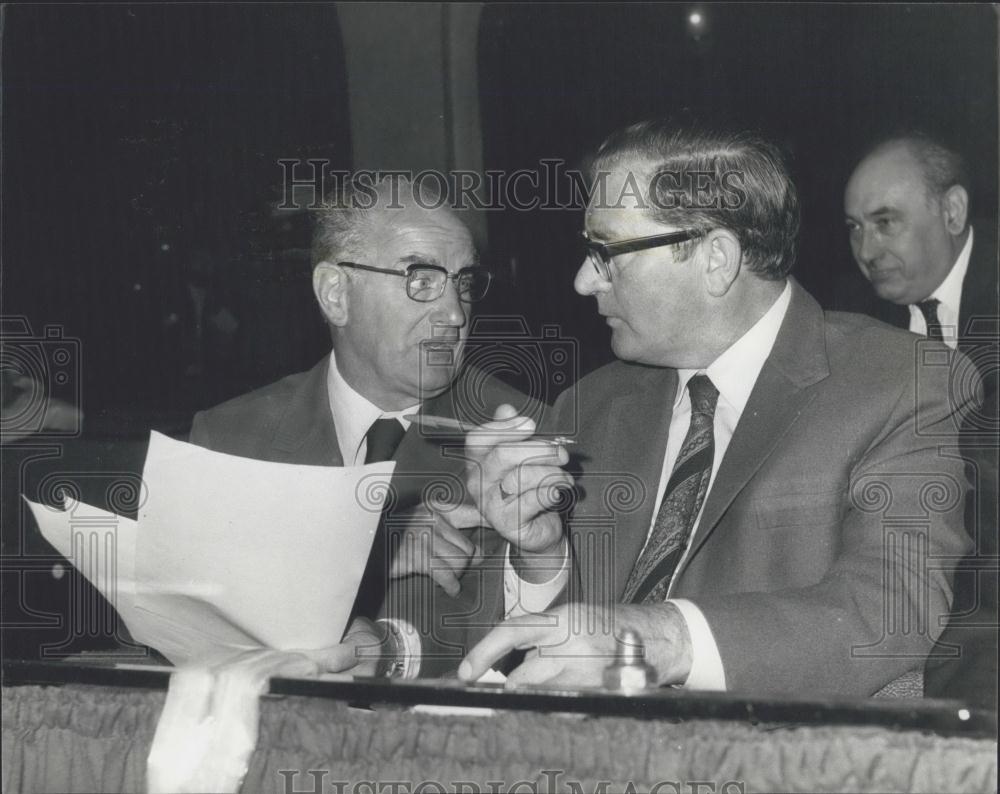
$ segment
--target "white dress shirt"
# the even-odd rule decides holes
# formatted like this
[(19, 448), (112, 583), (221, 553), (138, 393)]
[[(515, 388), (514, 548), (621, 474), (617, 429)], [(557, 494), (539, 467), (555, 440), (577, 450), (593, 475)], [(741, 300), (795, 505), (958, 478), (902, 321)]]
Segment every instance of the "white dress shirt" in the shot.
[[(968, 238), (951, 269), (943, 281), (928, 297), (940, 301), (937, 309), (938, 319), (942, 329), (943, 341), (952, 349), (957, 349), (961, 297), (963, 284), (970, 260), (973, 241), (973, 230), (970, 225)], [(909, 330), (925, 337), (928, 331), (926, 318), (917, 305), (909, 305), (910, 317)]]
[(551, 562), (552, 578), (540, 584), (531, 583), (521, 579), (514, 569), (510, 559), (510, 543), (507, 544), (504, 568), (504, 619), (523, 615), (542, 612), (547, 609), (567, 584), (569, 576), (569, 556), (568, 541), (564, 539), (558, 552), (553, 555)]
[[(738, 340), (725, 351), (706, 370), (678, 370), (678, 381), (652, 520), (647, 535), (648, 542), (669, 478), (690, 425), (691, 405), (686, 383), (698, 372), (706, 373), (720, 393), (714, 417), (714, 455), (711, 475), (702, 510), (714, 483), (716, 474), (760, 372), (772, 349), (790, 302), (791, 286), (787, 283), (784, 290), (764, 315)], [(684, 685), (693, 689), (726, 691), (725, 672), (714, 636), (704, 614), (691, 600), (667, 598), (667, 602), (675, 605), (686, 622), (692, 642), (693, 658), (692, 668)], [(568, 579), (568, 566), (564, 565), (552, 581), (539, 585), (530, 585), (513, 576), (504, 586), (520, 591), (520, 607), (532, 606), (527, 611), (542, 611), (556, 598)], [(678, 572), (685, 565), (691, 539), (678, 564)], [(700, 519), (700, 512), (692, 529), (691, 540), (695, 537)], [(508, 592), (507, 605), (513, 603)]]
[[(791, 285), (786, 283), (785, 289), (764, 315), (738, 340), (719, 356), (704, 372), (720, 392), (714, 418), (714, 455), (711, 475), (702, 510), (709, 497), (718, 470), (760, 372), (772, 349), (791, 298)], [(685, 599), (670, 599), (668, 591), (668, 601), (676, 606), (686, 621), (692, 641), (693, 665), (685, 686), (695, 689), (726, 691), (725, 674), (714, 636), (701, 610), (692, 602)], [(691, 406), (687, 383), (700, 370), (678, 370), (678, 382), (654, 513), (654, 521), (668, 481), (690, 424)], [(677, 572), (685, 565), (691, 540), (678, 564)], [(700, 511), (691, 532), (691, 539), (697, 533), (701, 515)]]
[(363, 465), (367, 454), (367, 444), (366, 435), (374, 422), (380, 418), (396, 418), (407, 431), (411, 423), (403, 419), (403, 415), (413, 414), (419, 410), (420, 402), (400, 411), (383, 411), (351, 387), (338, 371), (335, 355), (332, 350), (330, 354), (327, 383), (329, 404), (334, 421), (337, 439), (344, 466)]

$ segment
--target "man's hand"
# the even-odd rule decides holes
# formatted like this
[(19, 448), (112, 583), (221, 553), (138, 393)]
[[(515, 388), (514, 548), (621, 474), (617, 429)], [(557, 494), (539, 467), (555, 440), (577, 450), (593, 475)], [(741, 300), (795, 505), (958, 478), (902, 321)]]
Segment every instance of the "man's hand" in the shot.
[(404, 516), (407, 524), (401, 535), (399, 548), (390, 568), (389, 578), (401, 578), (412, 574), (428, 576), (445, 590), (449, 596), (457, 596), (461, 588), (460, 578), (468, 566), (476, 564), (482, 560), (481, 550), (460, 531), (464, 528), (477, 527), (483, 523), (478, 509), (468, 505), (449, 506), (445, 509), (432, 509), (422, 505)]
[(366, 618), (358, 617), (351, 622), (341, 643), (323, 649), (297, 651), (317, 665), (320, 673), (349, 673), (356, 676), (374, 676), (386, 636), (387, 630), (384, 625), (378, 625)]
[(264, 680), (269, 677), (280, 676), (313, 678), (325, 673), (336, 673), (347, 672), (359, 676), (373, 676), (383, 648), (383, 643), (387, 635), (387, 628), (361, 616), (352, 621), (340, 643), (321, 649), (306, 649), (285, 651), (268, 648), (253, 648), (214, 660), (209, 667), (213, 673), (237, 669), (249, 678)]
[(470, 682), (475, 681), (513, 649), (530, 649), (523, 663), (508, 676), (507, 685), (511, 687), (528, 684), (580, 687), (601, 686), (604, 669), (615, 659), (617, 637), (626, 629), (635, 630), (644, 643), (646, 660), (657, 670), (657, 684), (683, 683), (689, 675), (692, 661), (691, 641), (686, 622), (673, 604), (651, 605), (617, 605), (607, 608), (591, 604), (572, 603), (543, 613), (513, 618), (498, 625), (470, 651), (459, 667), (459, 678)]
[[(560, 515), (551, 511), (561, 503), (559, 488), (573, 488), (573, 478), (561, 468), (569, 461), (564, 446), (533, 438), (536, 427), (531, 419), (517, 415), (510, 405), (501, 405), (496, 411), (494, 420), (471, 431), (466, 435), (467, 485), (485, 521), (512, 545), (512, 560), (519, 575), (527, 581), (544, 581), (551, 577), (552, 556), (561, 552), (563, 533)], [(539, 564), (539, 572), (534, 572), (536, 560)]]

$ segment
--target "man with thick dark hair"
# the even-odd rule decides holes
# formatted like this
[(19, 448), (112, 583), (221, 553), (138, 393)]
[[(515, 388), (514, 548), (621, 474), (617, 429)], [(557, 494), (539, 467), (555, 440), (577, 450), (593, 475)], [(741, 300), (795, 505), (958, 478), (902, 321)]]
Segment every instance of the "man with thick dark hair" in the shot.
[[(689, 228), (709, 229), (724, 224), (733, 228), (748, 259), (747, 267), (765, 278), (784, 279), (794, 263), (799, 229), (799, 209), (797, 192), (788, 185), (783, 153), (776, 145), (749, 132), (733, 134), (724, 147), (716, 133), (651, 121), (637, 124), (613, 133), (587, 162), (590, 181), (598, 190), (605, 186), (611, 168), (623, 162), (642, 162), (655, 169), (648, 176), (648, 196), (650, 217), (665, 225), (682, 223)], [(643, 175), (638, 173), (626, 184), (642, 189), (636, 180)], [(677, 252), (687, 252), (682, 243)]]
[[(796, 192), (780, 150), (752, 132), (648, 121), (613, 135), (596, 154), (592, 175), (607, 188), (592, 192), (585, 218), (586, 257), (576, 276), (575, 291), (592, 297), (610, 327), (617, 361), (582, 379), (553, 408), (557, 426), (574, 413), (580, 427), (573, 456), (540, 461), (527, 443), (510, 436), (517, 419), (498, 419), (469, 434), (470, 486), (484, 515), (507, 535), (548, 532), (554, 557), (564, 532), (571, 542), (573, 571), (564, 590), (550, 593), (555, 608), (500, 624), (466, 657), (459, 675), (471, 680), (513, 647), (532, 648), (510, 681), (597, 685), (626, 629), (641, 636), (658, 684), (774, 695), (870, 695), (905, 672), (920, 667), (940, 632), (937, 619), (950, 609), (953, 561), (968, 549), (961, 514), (966, 485), (961, 462), (937, 451), (957, 439), (955, 422), (975, 395), (948, 395), (948, 369), (922, 364), (913, 336), (860, 316), (825, 312), (791, 276), (799, 214)], [(579, 487), (576, 500), (554, 513), (540, 497), (567, 461)]]

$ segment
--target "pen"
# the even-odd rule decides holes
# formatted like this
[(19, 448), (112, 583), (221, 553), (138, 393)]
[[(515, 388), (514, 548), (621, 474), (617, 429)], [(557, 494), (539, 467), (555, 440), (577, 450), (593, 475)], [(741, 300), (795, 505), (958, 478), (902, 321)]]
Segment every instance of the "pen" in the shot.
[[(420, 414), (409, 414), (401, 418), (415, 424), (424, 429), (451, 430), (458, 431), (463, 433), (467, 432), (467, 426), (454, 418)], [(546, 443), (556, 445), (573, 445), (575, 441), (564, 436), (556, 436), (551, 438), (537, 439)]]

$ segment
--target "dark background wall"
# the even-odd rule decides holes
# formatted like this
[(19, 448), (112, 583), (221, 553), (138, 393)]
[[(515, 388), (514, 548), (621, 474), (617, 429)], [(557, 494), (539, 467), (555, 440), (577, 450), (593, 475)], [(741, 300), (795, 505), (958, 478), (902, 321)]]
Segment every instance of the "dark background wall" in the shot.
[[(88, 428), (113, 430), (137, 411), (136, 426), (152, 413), (184, 415), (253, 385), (311, 365), (330, 346), (313, 304), (302, 246), (309, 240), (303, 217), (273, 213), (282, 180), (278, 158), (326, 157), (338, 168), (350, 167), (350, 137), (341, 39), (334, 5), (171, 4), (135, 5), (7, 5), (3, 33), (3, 313), (27, 315), (36, 333), (53, 323), (81, 341), (81, 373)], [(184, 283), (197, 278), (207, 286), (207, 307), (213, 315), (224, 306), (239, 324), (232, 333), (216, 333), (199, 372), (185, 326), (189, 304)], [(113, 409), (115, 420), (101, 421)]]
[[(480, 39), (480, 63), (485, 169), (537, 168), (541, 158), (561, 158), (573, 163), (616, 127), (688, 108), (703, 116), (726, 115), (758, 127), (783, 142), (792, 154), (802, 201), (803, 221), (797, 277), (823, 301), (827, 301), (837, 278), (860, 278), (850, 257), (843, 220), (842, 191), (856, 153), (873, 135), (899, 124), (919, 125), (946, 137), (966, 151), (977, 179), (973, 208), (995, 220), (997, 167), (997, 16), (991, 6), (948, 4), (617, 4), (502, 4), (484, 8)], [(540, 211), (490, 213), (490, 243), (501, 262), (517, 261), (518, 292), (532, 325), (554, 321), (580, 340), (584, 372), (609, 359), (607, 332), (589, 301), (572, 294), (571, 281), (578, 265), (572, 243), (582, 226), (579, 212)], [(702, 14), (701, 26), (690, 25), (689, 15), (696, 10)]]
[[(183, 435), (195, 410), (314, 363), (330, 346), (310, 290), (305, 216), (274, 212), (282, 181), (278, 158), (328, 158), (336, 168), (351, 167), (346, 81), (336, 9), (333, 5), (166, 4), (5, 5), (2, 10), (2, 312), (6, 334), (20, 315), (28, 319), (37, 341), (7, 336), (2, 350), (4, 374), (33, 359), (57, 365), (55, 340), (44, 336), (46, 327), (72, 341), (66, 361), (47, 370), (43, 379), (51, 393), (83, 408), (83, 437), (34, 437), (2, 446), (0, 514), (2, 529), (2, 644), (4, 656), (37, 658), (117, 646), (115, 614), (92, 587), (40, 538), (19, 496), (53, 502), (64, 486), (87, 503), (134, 515), (149, 429)], [(215, 317), (200, 348), (193, 343), (191, 284), (202, 291), (206, 318)]]
[[(363, 14), (354, 6), (326, 5), (15, 5), (5, 7), (3, 23), (3, 314), (27, 315), (37, 333), (50, 322), (80, 340), (87, 433), (144, 432), (157, 423), (179, 426), (192, 411), (314, 363), (328, 345), (309, 291), (306, 217), (273, 212), (281, 181), (278, 157), (327, 158), (335, 168), (350, 168), (361, 128), (367, 167), (377, 166), (379, 140), (408, 140), (413, 152), (480, 147), (484, 169), (537, 169), (543, 157), (574, 163), (615, 126), (684, 108), (739, 117), (781, 139), (793, 154), (804, 206), (799, 278), (824, 301), (838, 278), (856, 278), (842, 223), (841, 193), (855, 150), (880, 128), (910, 121), (942, 132), (968, 151), (977, 178), (976, 211), (995, 215), (997, 160), (997, 18), (986, 5), (615, 4), (490, 4), (482, 8), (478, 38), (467, 34), (456, 45), (478, 52), (478, 81), (442, 47), (458, 31), (447, 6)], [(572, 294), (579, 211), (487, 212), (490, 252), (505, 278), (483, 308), (488, 313), (522, 313), (533, 333), (552, 323), (579, 343), (582, 372), (608, 359), (607, 332), (588, 301)], [(231, 313), (239, 328), (209, 339), (207, 361), (191, 360), (186, 285), (192, 278), (208, 285), (208, 311)], [(413, 123), (413, 108), (440, 105), (443, 119), (460, 99), (477, 90), (483, 140), (465, 141), (443, 121), (440, 140), (412, 141), (432, 127)], [(352, 31), (349, 45), (366, 54), (347, 75), (341, 29)], [(351, 117), (350, 108), (365, 107), (366, 128)], [(704, 16), (700, 28), (688, 22), (694, 9)], [(428, 91), (439, 68), (443, 90)]]

